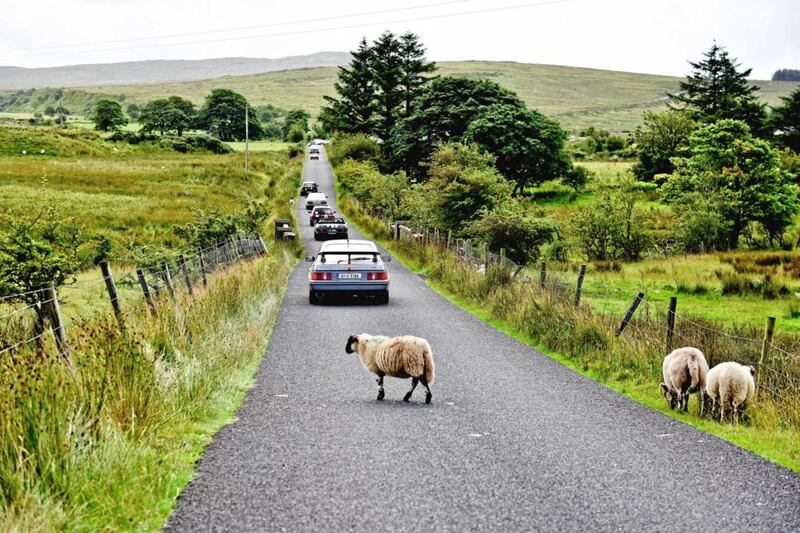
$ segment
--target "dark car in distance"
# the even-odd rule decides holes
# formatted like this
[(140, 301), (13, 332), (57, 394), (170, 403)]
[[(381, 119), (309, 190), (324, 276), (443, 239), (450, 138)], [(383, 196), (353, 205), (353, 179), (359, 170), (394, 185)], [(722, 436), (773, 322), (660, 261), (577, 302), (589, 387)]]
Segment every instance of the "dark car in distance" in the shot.
[(348, 227), (343, 218), (336, 217), (331, 220), (322, 220), (318, 222), (315, 227), (314, 236), (315, 240), (319, 241), (331, 239), (348, 239)]
[(306, 196), (310, 193), (314, 192), (318, 192), (318, 187), (315, 181), (306, 181), (302, 183), (300, 192), (301, 196)]

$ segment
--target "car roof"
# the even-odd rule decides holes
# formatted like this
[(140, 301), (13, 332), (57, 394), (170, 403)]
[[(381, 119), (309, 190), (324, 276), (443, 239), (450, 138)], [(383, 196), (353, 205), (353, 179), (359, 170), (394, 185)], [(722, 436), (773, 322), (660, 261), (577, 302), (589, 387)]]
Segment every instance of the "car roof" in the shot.
[(374, 242), (366, 240), (345, 240), (333, 240), (325, 242), (321, 247), (320, 252), (378, 252), (377, 247)]
[(328, 209), (330, 210), (334, 209), (331, 206), (327, 205), (316, 205), (318, 206), (314, 206), (312, 210), (312, 214), (315, 211), (320, 210), (320, 211)]
[(323, 193), (319, 192), (314, 192), (316, 193), (310, 193), (307, 198), (309, 199), (320, 198), (325, 198), (326, 200), (327, 196)]
[(312, 181), (305, 181), (304, 180), (303, 185), (310, 184), (314, 184), (315, 186), (316, 182)]

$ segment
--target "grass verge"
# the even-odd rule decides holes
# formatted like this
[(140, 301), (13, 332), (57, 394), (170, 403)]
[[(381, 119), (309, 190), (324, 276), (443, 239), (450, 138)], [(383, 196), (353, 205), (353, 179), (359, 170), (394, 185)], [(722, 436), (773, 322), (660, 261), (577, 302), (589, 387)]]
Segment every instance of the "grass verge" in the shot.
[[(734, 426), (701, 418), (691, 411), (687, 414), (672, 412), (660, 396), (659, 387), (663, 340), (648, 335), (615, 337), (612, 332), (615, 322), (601, 313), (585, 307), (576, 309), (565, 299), (526, 284), (511, 281), (501, 272), (490, 272), (486, 276), (458, 263), (450, 253), (433, 247), (388, 239), (388, 232), (380, 221), (367, 214), (345, 195), (340, 195), (338, 202), (341, 211), (364, 233), (381, 242), (412, 270), (426, 274), (429, 284), (443, 296), (488, 323), (578, 372), (646, 406), (726, 440), (800, 473), (800, 398), (789, 393), (784, 397), (762, 396), (749, 409), (749, 418), (745, 424)], [(640, 322), (641, 331), (646, 332), (648, 324)]]
[(0, 531), (79, 530), (148, 530), (162, 527), (183, 487), (191, 479), (195, 463), (215, 432), (230, 419), (252, 381), (252, 377), (268, 341), (296, 255), (287, 250), (278, 249), (267, 256), (231, 267), (228, 271), (216, 274), (194, 300), (185, 295), (173, 307), (168, 300), (160, 302), (158, 314), (152, 318), (142, 306), (128, 313), (126, 333), (120, 333), (111, 315), (85, 322), (70, 346), (77, 371), (72, 375), (46, 353), (15, 353), (13, 359), (4, 359), (0, 392)]

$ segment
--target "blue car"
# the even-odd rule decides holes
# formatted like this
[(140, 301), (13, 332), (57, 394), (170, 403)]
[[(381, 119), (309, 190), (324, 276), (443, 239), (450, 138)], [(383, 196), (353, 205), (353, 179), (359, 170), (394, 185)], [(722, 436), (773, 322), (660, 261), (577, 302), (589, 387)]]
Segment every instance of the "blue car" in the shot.
[(374, 298), (377, 303), (388, 304), (389, 298), (389, 275), (384, 261), (390, 261), (390, 256), (383, 260), (377, 247), (373, 242), (364, 240), (332, 240), (323, 244), (317, 256), (310, 256), (305, 259), (313, 264), (309, 269), (309, 304), (321, 304), (327, 294), (352, 294)]

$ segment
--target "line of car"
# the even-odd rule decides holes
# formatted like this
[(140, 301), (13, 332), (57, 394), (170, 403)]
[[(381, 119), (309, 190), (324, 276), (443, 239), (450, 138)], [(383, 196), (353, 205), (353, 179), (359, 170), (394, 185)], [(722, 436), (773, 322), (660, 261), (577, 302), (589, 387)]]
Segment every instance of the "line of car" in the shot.
[(328, 198), (313, 181), (307, 181), (302, 184), (300, 194), (307, 197), (306, 209), (309, 214), (309, 223), (314, 229), (314, 237), (316, 241), (325, 240), (316, 256), (312, 255), (305, 258), (311, 264), (309, 268), (309, 304), (323, 303), (327, 297), (337, 295), (350, 295), (360, 298), (365, 298), (380, 304), (389, 304), (389, 274), (385, 263), (391, 260), (391, 257), (383, 258), (374, 242), (366, 240), (350, 240), (347, 223), (328, 204)]

